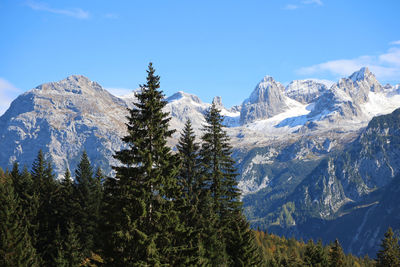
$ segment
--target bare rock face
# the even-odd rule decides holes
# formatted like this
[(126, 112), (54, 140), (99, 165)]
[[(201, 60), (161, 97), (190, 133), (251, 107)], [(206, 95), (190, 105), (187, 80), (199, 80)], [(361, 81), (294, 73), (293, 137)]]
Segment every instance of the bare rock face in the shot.
[(54, 82), (41, 85), (21, 95), (13, 101), (10, 108), (0, 119), (0, 166), (8, 166), (17, 159), (21, 165), (30, 166), (41, 148), (45, 154), (51, 155), (56, 172), (60, 174), (64, 172), (65, 168), (74, 169), (83, 150), (87, 151), (90, 159), (105, 168), (107, 173), (111, 173), (110, 164), (115, 164), (112, 156), (115, 151), (121, 148), (122, 143), (119, 137), (125, 133), (125, 126), (121, 118), (127, 115), (126, 106), (122, 100), (110, 94), (99, 85), (83, 76), (78, 75), (69, 77), (59, 82)]
[(240, 116), (240, 120), (241, 124), (245, 124), (251, 122), (261, 119), (266, 119), (278, 114), (284, 112), (288, 107), (286, 103), (286, 97), (284, 93), (285, 88), (281, 83), (277, 82), (270, 76), (266, 76), (256, 87), (248, 99), (243, 102)]

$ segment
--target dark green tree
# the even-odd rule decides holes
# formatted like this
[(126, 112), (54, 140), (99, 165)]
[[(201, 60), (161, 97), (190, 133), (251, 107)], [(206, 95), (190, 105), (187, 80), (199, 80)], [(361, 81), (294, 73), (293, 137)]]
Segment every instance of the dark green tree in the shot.
[(178, 213), (174, 207), (179, 193), (179, 188), (176, 181), (176, 177), (178, 170), (178, 158), (171, 153), (171, 149), (167, 145), (167, 139), (175, 132), (168, 129), (170, 119), (169, 114), (163, 111), (166, 104), (159, 83), (159, 76), (155, 75), (155, 70), (150, 62), (147, 74), (147, 83), (141, 86), (140, 92), (136, 94), (137, 100), (134, 104), (134, 108), (130, 109), (127, 123), (128, 135), (123, 138), (127, 148), (116, 153), (115, 158), (120, 162), (122, 166), (115, 166), (116, 176), (116, 182), (106, 183), (109, 189), (116, 190), (104, 198), (112, 202), (106, 204), (113, 217), (112, 222), (108, 223), (106, 229), (111, 231), (106, 239), (109, 251), (103, 250), (108, 261), (115, 266), (147, 265), (151, 266), (165, 264), (176, 265), (175, 260), (180, 258), (179, 241), (174, 238), (183, 230), (179, 222)]
[(82, 263), (84, 258), (81, 252), (82, 250), (76, 230), (73, 222), (68, 222), (67, 234), (66, 238), (64, 242), (64, 248), (63, 257), (69, 267), (78, 267)]
[(13, 166), (12, 172), (10, 174), (13, 181), (14, 188), (19, 200), (24, 216), (28, 230), (30, 236), (34, 245), (35, 243), (36, 237), (35, 233), (37, 233), (37, 227), (34, 223), (38, 210), (39, 202), (38, 196), (35, 192), (33, 181), (29, 172), (26, 166), (24, 166), (23, 171), (19, 173), (19, 166), (16, 161)]
[(206, 123), (203, 128), (202, 145), (200, 152), (204, 179), (203, 184), (208, 186), (214, 201), (215, 211), (220, 215), (222, 219), (229, 219), (230, 214), (229, 213), (233, 211), (235, 212), (241, 209), (240, 192), (237, 186), (236, 178), (237, 174), (234, 161), (231, 156), (232, 152), (232, 148), (230, 144), (230, 140), (224, 128), (223, 121), (223, 116), (213, 103), (210, 109), (206, 112), (205, 117)]
[(14, 190), (12, 180), (8, 173), (4, 173), (0, 168), (0, 266), (8, 267), (21, 266), (39, 266), (35, 250), (31, 243), (31, 239), (28, 232), (28, 229), (25, 223), (24, 213), (22, 212), (18, 197)]
[(242, 214), (238, 212), (239, 213), (231, 215), (236, 217), (229, 221), (230, 224), (228, 229), (230, 230), (230, 237), (226, 237), (227, 249), (228, 254), (231, 258), (231, 266), (243, 267), (248, 266), (262, 266), (263, 261), (254, 241), (254, 233), (250, 228), (249, 224), (246, 219)]
[[(202, 191), (205, 192), (209, 191), (213, 203), (213, 207), (218, 219), (214, 228), (217, 232), (220, 231), (221, 235), (218, 239), (223, 240), (222, 246), (216, 250), (220, 252), (220, 257), (212, 264), (219, 265), (232, 265), (240, 266), (254, 260), (254, 263), (259, 263), (261, 260), (258, 250), (254, 249), (254, 238), (242, 214), (242, 204), (240, 200), (240, 191), (237, 186), (235, 162), (232, 157), (232, 148), (230, 144), (230, 140), (224, 128), (223, 122), (224, 118), (214, 104), (210, 108), (205, 115), (206, 123), (203, 128), (202, 145), (200, 151), (201, 165)], [(236, 242), (242, 243), (248, 253), (242, 253), (238, 251), (239, 247)], [(240, 233), (236, 232), (240, 229)], [(235, 236), (231, 236), (234, 232)], [(234, 240), (236, 236), (238, 239)]]
[(77, 217), (76, 213), (79, 208), (78, 204), (74, 198), (74, 183), (71, 177), (71, 174), (68, 168), (67, 168), (62, 179), (61, 178), (59, 192), (57, 200), (57, 206), (60, 219), (61, 230), (62, 236), (66, 237), (67, 231), (67, 221), (73, 220)]
[(317, 267), (328, 266), (328, 261), (321, 241), (319, 240), (317, 244), (313, 244), (315, 243), (310, 239), (307, 244), (305, 250), (304, 255), (304, 259), (303, 259), (305, 266), (315, 266)]
[(37, 157), (34, 162), (32, 168), (31, 175), (33, 183), (34, 193), (38, 199), (38, 206), (36, 215), (32, 222), (33, 227), (35, 231), (33, 235), (35, 239), (34, 245), (44, 265), (50, 266), (53, 261), (53, 258), (51, 254), (51, 250), (54, 240), (53, 240), (58, 221), (56, 202), (56, 197), (58, 188), (58, 184), (56, 183), (51, 162), (46, 160), (42, 151), (40, 150)]
[(99, 207), (101, 199), (100, 198), (97, 180), (93, 177), (93, 170), (86, 151), (84, 151), (81, 156), (81, 160), (78, 165), (75, 174), (74, 198), (76, 202), (77, 208), (75, 215), (75, 222), (77, 227), (77, 231), (82, 249), (82, 254), (86, 257), (90, 257), (95, 248), (95, 244), (96, 234), (98, 230), (99, 218)]
[(330, 246), (329, 255), (329, 266), (334, 267), (341, 267), (345, 266), (345, 256), (343, 252), (343, 250), (337, 238), (334, 243)]
[(53, 256), (53, 261), (51, 266), (60, 267), (68, 267), (68, 264), (64, 256), (63, 239), (61, 233), (60, 227), (58, 226), (57, 225), (53, 242), (53, 246), (51, 247)]
[(180, 220), (184, 223), (185, 230), (179, 239), (182, 247), (183, 256), (184, 260), (181, 264), (188, 265), (198, 265), (201, 263), (207, 261), (204, 258), (204, 251), (200, 235), (203, 230), (198, 222), (199, 210), (200, 181), (200, 177), (199, 173), (200, 169), (200, 164), (198, 152), (200, 147), (198, 143), (196, 143), (196, 138), (190, 120), (187, 120), (177, 146), (178, 153), (180, 160), (180, 170), (177, 178), (178, 184), (181, 188), (181, 192), (177, 202), (177, 208), (180, 213)]
[(386, 266), (384, 267), (400, 266), (400, 249), (397, 236), (396, 238), (391, 227), (389, 227), (387, 231), (384, 236), (385, 236), (381, 243), (381, 249), (377, 254), (377, 265), (375, 266), (381, 267)]

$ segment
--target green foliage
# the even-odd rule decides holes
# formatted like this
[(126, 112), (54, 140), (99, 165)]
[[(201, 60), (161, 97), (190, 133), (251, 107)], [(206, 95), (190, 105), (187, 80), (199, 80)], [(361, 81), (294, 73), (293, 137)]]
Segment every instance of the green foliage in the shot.
[(395, 237), (391, 227), (389, 227), (387, 233), (386, 231), (384, 239), (382, 240), (381, 247), (382, 248), (377, 254), (377, 266), (379, 267), (384, 266), (389, 267), (396, 266), (400, 266), (400, 249), (397, 237)]
[(79, 266), (82, 261), (83, 257), (81, 253), (82, 249), (81, 250), (81, 245), (79, 241), (78, 233), (77, 233), (73, 222), (69, 222), (68, 225), (67, 231), (67, 235), (64, 241), (64, 258), (67, 263), (68, 266), (71, 267)]
[(58, 224), (57, 221), (58, 217), (57, 216), (56, 198), (57, 186), (51, 163), (45, 159), (43, 152), (40, 150), (36, 159), (33, 164), (31, 174), (33, 182), (33, 190), (38, 199), (38, 205), (36, 213), (32, 223), (34, 230), (33, 236), (34, 242), (34, 246), (44, 264), (50, 266), (52, 261), (51, 248), (53, 241), (56, 228)]
[[(216, 236), (212, 238), (207, 237), (208, 246), (205, 247), (209, 255), (213, 255), (211, 262), (214, 265), (226, 265), (243, 266), (251, 263), (257, 265), (260, 261), (257, 249), (254, 248), (253, 237), (248, 224), (243, 217), (241, 208), (240, 193), (236, 181), (237, 171), (234, 166), (235, 162), (232, 158), (232, 148), (229, 142), (229, 138), (224, 128), (223, 117), (213, 103), (210, 109), (206, 112), (205, 117), (206, 123), (203, 128), (202, 145), (200, 150), (201, 168), (201, 177), (202, 181), (200, 199), (201, 203), (211, 201), (206, 208), (212, 207), (214, 214), (209, 214), (204, 210), (202, 211), (204, 220), (203, 224), (205, 227), (212, 227)], [(218, 251), (220, 253), (213, 256), (214, 251)], [(214, 222), (214, 225), (205, 226), (211, 222)], [(211, 217), (209, 220), (207, 214)]]
[(0, 266), (10, 267), (19, 266), (39, 266), (37, 259), (36, 252), (31, 243), (31, 238), (29, 235), (23, 212), (22, 212), (18, 197), (14, 190), (11, 178), (9, 174), (5, 173), (0, 168)]
[(147, 82), (136, 96), (138, 100), (134, 108), (129, 110), (128, 123), (128, 135), (123, 138), (128, 148), (115, 153), (115, 158), (120, 161), (121, 166), (115, 166), (116, 180), (107, 184), (113, 184), (106, 199), (108, 207), (114, 207), (111, 221), (106, 229), (110, 231), (105, 246), (112, 251), (106, 252), (108, 261), (115, 265), (145, 265), (174, 264), (175, 259), (179, 259), (180, 250), (174, 237), (183, 230), (179, 221), (177, 212), (174, 208), (174, 203), (180, 191), (175, 178), (178, 171), (178, 158), (171, 153), (171, 149), (167, 145), (167, 139), (175, 132), (168, 129), (170, 119), (167, 113), (163, 112), (166, 103), (159, 88), (159, 76), (155, 76), (155, 70), (150, 62), (148, 71)]
[(310, 239), (306, 246), (304, 256), (304, 264), (307, 266), (326, 266), (328, 265), (327, 256), (322, 245), (322, 242), (320, 241), (316, 244), (311, 240)]
[(336, 239), (334, 243), (330, 246), (329, 255), (329, 266), (334, 267), (344, 267), (345, 265), (345, 256), (343, 252), (342, 248), (338, 240)]
[[(265, 266), (328, 266), (364, 266), (366, 267), (375, 266), (375, 262), (367, 257), (361, 258), (357, 258), (350, 254), (346, 255), (339, 249), (340, 245), (338, 242), (324, 247), (320, 241), (316, 244), (311, 240), (306, 244), (302, 241), (298, 241), (293, 238), (288, 239), (261, 231), (255, 231), (255, 242), (261, 250)], [(333, 246), (335, 251), (335, 254), (333, 251)]]
[(180, 161), (180, 165), (179, 172), (177, 176), (177, 182), (180, 188), (180, 194), (176, 202), (176, 208), (179, 212), (179, 218), (184, 226), (184, 230), (178, 240), (182, 250), (183, 265), (200, 265), (205, 262), (203, 243), (201, 237), (202, 228), (199, 222), (199, 199), (201, 191), (201, 181), (199, 173), (200, 169), (200, 164), (198, 152), (199, 146), (196, 142), (194, 132), (190, 120), (188, 120), (177, 145), (178, 154)]
[(82, 253), (85, 257), (89, 257), (92, 253), (95, 247), (96, 232), (98, 232), (98, 228), (100, 217), (101, 189), (101, 183), (99, 182), (101, 175), (101, 171), (98, 171), (97, 176), (100, 176), (96, 178), (93, 175), (93, 170), (86, 151), (85, 150), (82, 154), (81, 160), (75, 172), (74, 197), (77, 205), (76, 210), (75, 221), (77, 228), (78, 235), (80, 239), (80, 243), (82, 246)]

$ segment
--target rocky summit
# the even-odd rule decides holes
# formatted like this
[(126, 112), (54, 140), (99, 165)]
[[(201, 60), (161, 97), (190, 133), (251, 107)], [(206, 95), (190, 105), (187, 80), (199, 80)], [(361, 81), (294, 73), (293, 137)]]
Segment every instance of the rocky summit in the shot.
[[(245, 211), (253, 226), (288, 235), (292, 234), (302, 238), (318, 237), (316, 229), (353, 219), (355, 223), (349, 224), (347, 230), (357, 232), (356, 240), (343, 237), (345, 249), (357, 254), (372, 253), (376, 250), (376, 238), (371, 244), (360, 247), (358, 242), (371, 237), (365, 223), (378, 224), (369, 217), (377, 214), (377, 208), (388, 202), (382, 198), (387, 192), (395, 193), (397, 187), (388, 188), (398, 177), (400, 152), (398, 144), (398, 111), (391, 113), (400, 106), (400, 85), (381, 85), (367, 67), (362, 69), (335, 83), (316, 80), (294, 80), (286, 87), (269, 76), (263, 78), (242, 104), (228, 109), (224, 107), (220, 97), (215, 97), (213, 102), (225, 117), (226, 129), (231, 139), (237, 164), (239, 186), (242, 191)], [(134, 93), (121, 97), (114, 96), (98, 84), (81, 75), (73, 75), (61, 81), (43, 84), (19, 96), (0, 118), (0, 167), (9, 168), (15, 160), (30, 167), (40, 148), (52, 160), (56, 174), (62, 175), (67, 167), (74, 171), (82, 153), (85, 149), (91, 161), (103, 168), (106, 174), (113, 175), (109, 165), (117, 164), (112, 155), (123, 146), (120, 138), (126, 134), (125, 126), (127, 110), (136, 100)], [(165, 108), (171, 115), (170, 127), (177, 130), (168, 144), (174, 147), (186, 120), (191, 119), (197, 138), (202, 135), (203, 115), (212, 104), (202, 102), (197, 96), (181, 91), (166, 98), (167, 104)], [(333, 227), (322, 237), (327, 240), (338, 233)], [(388, 212), (384, 217), (386, 221), (400, 222)], [(386, 117), (372, 118), (383, 114), (391, 114)], [(378, 231), (385, 230), (383, 222)], [(357, 229), (357, 223), (363, 226)], [(383, 236), (380, 232), (375, 237)]]

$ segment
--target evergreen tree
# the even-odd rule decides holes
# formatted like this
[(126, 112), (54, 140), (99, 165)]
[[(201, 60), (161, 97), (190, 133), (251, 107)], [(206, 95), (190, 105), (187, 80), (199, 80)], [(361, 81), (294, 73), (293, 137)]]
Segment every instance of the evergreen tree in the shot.
[(200, 163), (198, 153), (200, 147), (195, 141), (195, 137), (191, 122), (190, 120), (186, 120), (185, 127), (178, 142), (177, 147), (181, 161), (181, 165), (180, 170), (178, 177), (178, 182), (181, 187), (183, 197), (189, 204), (187, 205), (197, 205), (197, 200), (193, 197), (199, 194), (199, 177)]
[[(93, 201), (92, 204), (93, 215), (93, 219), (97, 222), (96, 225), (95, 233), (97, 233), (100, 231), (101, 211), (103, 200), (104, 195), (103, 182), (105, 178), (102, 171), (100, 167), (98, 167), (95, 172), (94, 179), (92, 186)], [(98, 253), (98, 250), (101, 246), (102, 241), (101, 239), (101, 235), (97, 234), (95, 234), (94, 239), (95, 249)]]
[(326, 266), (328, 265), (328, 261), (321, 241), (319, 240), (317, 244), (315, 245), (313, 241), (310, 239), (307, 244), (306, 247), (304, 255), (304, 264), (307, 266), (319, 267)]
[(51, 247), (53, 255), (53, 261), (51, 266), (60, 267), (68, 267), (68, 264), (64, 256), (63, 241), (63, 239), (61, 235), (60, 227), (58, 226), (57, 225), (53, 242), (53, 246)]
[(329, 266), (334, 267), (341, 267), (345, 266), (345, 256), (343, 252), (342, 248), (338, 240), (336, 239), (333, 245), (331, 245), (329, 253)]
[(83, 257), (81, 253), (82, 250), (76, 230), (73, 222), (69, 222), (68, 225), (67, 232), (68, 230), (67, 235), (64, 244), (64, 248), (63, 257), (69, 267), (76, 267), (80, 266), (81, 262), (83, 261)]
[(64, 220), (60, 221), (61, 225), (61, 231), (63, 236), (66, 236), (67, 230), (67, 221), (73, 220), (77, 217), (76, 213), (79, 208), (78, 204), (74, 198), (74, 184), (71, 177), (71, 174), (68, 168), (67, 168), (62, 179), (60, 184), (60, 188), (58, 198), (58, 202), (57, 206), (59, 211), (59, 216)]
[[(254, 247), (254, 238), (248, 226), (243, 217), (241, 208), (242, 204), (240, 200), (240, 192), (237, 186), (236, 177), (237, 175), (234, 161), (232, 158), (232, 148), (229, 142), (229, 137), (224, 129), (223, 118), (214, 103), (205, 115), (206, 125), (204, 125), (202, 140), (202, 146), (200, 151), (201, 161), (202, 191), (207, 192), (208, 190), (213, 201), (213, 208), (218, 218), (214, 229), (221, 232), (220, 240), (223, 240), (222, 246), (216, 250), (220, 252), (219, 257), (213, 264), (219, 265), (246, 264), (250, 261), (256, 263), (260, 263), (260, 257), (257, 250)], [(238, 251), (239, 247), (236, 242), (241, 242), (245, 247), (246, 253), (242, 253)], [(232, 240), (233, 232), (239, 238), (236, 240)], [(239, 233), (235, 231), (242, 231)]]
[(129, 110), (128, 123), (128, 135), (122, 139), (128, 147), (116, 153), (115, 158), (119, 160), (122, 165), (114, 167), (116, 174), (116, 182), (107, 183), (114, 191), (105, 198), (112, 201), (106, 207), (113, 208), (111, 204), (116, 205), (110, 213), (113, 217), (113, 222), (107, 224), (110, 231), (105, 246), (112, 250), (103, 252), (108, 253), (107, 257), (110, 264), (122, 266), (131, 265), (153, 265), (167, 264), (174, 265), (180, 252), (178, 240), (174, 240), (178, 232), (182, 231), (177, 212), (174, 207), (175, 201), (179, 193), (179, 188), (176, 182), (177, 166), (177, 157), (172, 154), (170, 149), (167, 145), (167, 138), (171, 137), (173, 131), (168, 129), (170, 119), (167, 113), (163, 112), (166, 102), (162, 93), (159, 89), (159, 76), (155, 76), (155, 70), (150, 62), (148, 72), (147, 83), (141, 86), (140, 92), (136, 94), (137, 100), (134, 108)]
[(57, 209), (56, 204), (56, 196), (58, 188), (53, 171), (53, 169), (50, 161), (45, 160), (43, 152), (40, 150), (33, 164), (31, 175), (33, 182), (33, 187), (38, 200), (38, 206), (37, 213), (33, 221), (35, 241), (34, 245), (44, 265), (51, 265), (53, 258), (51, 254), (51, 247), (53, 244), (55, 231), (58, 224), (58, 218), (56, 213)]
[(229, 138), (226, 132), (223, 128), (223, 117), (214, 104), (205, 114), (206, 125), (204, 125), (202, 140), (203, 142), (200, 152), (202, 163), (204, 179), (203, 184), (209, 187), (213, 199), (216, 212), (224, 219), (229, 219), (230, 212), (235, 212), (241, 209), (240, 192), (237, 186), (236, 178), (237, 174), (234, 165), (235, 163), (231, 156), (232, 152), (232, 148), (229, 143)]
[(0, 169), (0, 266), (8, 267), (21, 266), (39, 266), (37, 259), (36, 252), (31, 243), (31, 239), (29, 235), (27, 227), (25, 223), (24, 215), (19, 204), (18, 196), (14, 191), (11, 177)]
[(387, 233), (386, 231), (384, 239), (382, 240), (381, 247), (382, 248), (377, 254), (377, 266), (380, 267), (386, 266), (384, 267), (400, 266), (400, 249), (397, 236), (396, 238), (391, 227), (389, 227)]
[(98, 193), (96, 180), (93, 176), (93, 170), (86, 151), (84, 151), (81, 156), (81, 160), (76, 169), (75, 174), (74, 198), (77, 206), (75, 222), (76, 222), (78, 234), (83, 251), (82, 252), (85, 257), (90, 257), (91, 254), (95, 247), (95, 237), (98, 229), (99, 217), (99, 207), (100, 201)]
[(231, 215), (237, 217), (230, 221), (229, 229), (230, 231), (230, 237), (226, 238), (228, 254), (229, 254), (232, 260), (231, 266), (245, 267), (246, 266), (262, 266), (262, 261), (261, 256), (254, 240), (254, 232), (250, 229), (249, 224), (246, 219), (241, 213)]
[(180, 219), (184, 224), (185, 230), (182, 236), (178, 237), (180, 241), (181, 246), (184, 247), (183, 252), (185, 261), (181, 263), (187, 266), (188, 265), (198, 265), (207, 260), (204, 257), (204, 250), (202, 246), (200, 235), (202, 229), (198, 222), (199, 210), (200, 178), (199, 173), (200, 167), (200, 163), (198, 154), (199, 146), (195, 141), (195, 137), (190, 120), (187, 120), (185, 127), (177, 144), (178, 154), (181, 162), (180, 169), (177, 179), (179, 185), (181, 189), (181, 194), (178, 199), (177, 204), (177, 209), (180, 213)]
[(25, 219), (29, 234), (31, 237), (33, 245), (36, 239), (35, 233), (37, 233), (37, 225), (34, 224), (34, 220), (37, 214), (39, 204), (39, 200), (37, 194), (35, 194), (35, 190), (31, 176), (26, 166), (24, 166), (23, 171), (19, 173), (19, 166), (17, 162), (14, 162), (12, 171), (10, 174), (13, 182), (14, 190), (18, 197), (21, 208), (24, 214), (24, 219)]

